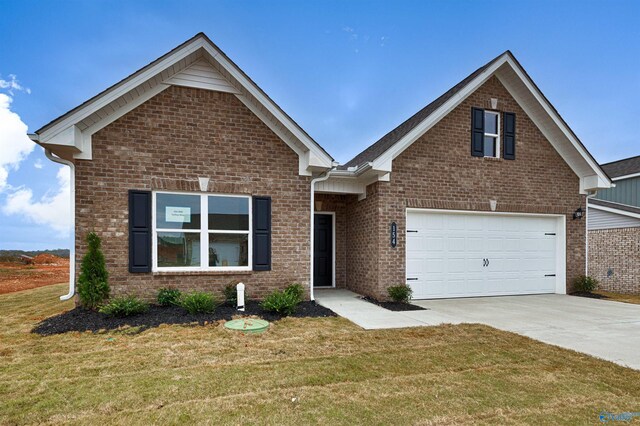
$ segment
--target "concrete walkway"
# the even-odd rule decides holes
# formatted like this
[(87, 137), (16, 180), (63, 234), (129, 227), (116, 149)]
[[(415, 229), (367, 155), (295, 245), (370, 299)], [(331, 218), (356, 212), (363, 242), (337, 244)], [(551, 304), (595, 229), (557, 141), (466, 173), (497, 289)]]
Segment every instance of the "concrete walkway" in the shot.
[(547, 343), (581, 352), (636, 369), (640, 369), (640, 305), (562, 295), (513, 296), (415, 301), (411, 302), (430, 310), (418, 311), (392, 312), (360, 299), (358, 294), (345, 290), (316, 290), (317, 302), (366, 329), (397, 328), (445, 324), (480, 323), (499, 329), (520, 334)]

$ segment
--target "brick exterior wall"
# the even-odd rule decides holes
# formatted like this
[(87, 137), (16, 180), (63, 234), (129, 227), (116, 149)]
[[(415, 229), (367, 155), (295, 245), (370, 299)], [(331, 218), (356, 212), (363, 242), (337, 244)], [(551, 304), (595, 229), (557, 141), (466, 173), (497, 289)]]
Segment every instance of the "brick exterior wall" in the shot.
[(599, 288), (606, 291), (629, 294), (640, 294), (640, 227), (624, 228), (593, 230), (588, 231), (589, 245), (588, 258), (589, 262), (588, 267), (589, 275), (599, 280)]
[[(298, 156), (232, 94), (172, 86), (93, 135), (93, 161), (76, 160), (76, 245), (78, 265), (86, 250), (84, 238), (88, 231), (95, 231), (102, 239), (113, 295), (134, 294), (150, 299), (155, 298), (158, 289), (171, 286), (184, 290), (220, 291), (224, 285), (241, 281), (247, 285), (248, 296), (254, 298), (262, 297), (268, 292), (295, 282), (309, 286), (309, 192), (310, 178), (298, 176)], [(272, 271), (225, 273), (219, 272), (132, 274), (128, 272), (128, 204), (127, 193), (128, 189), (199, 191), (198, 177), (210, 177), (208, 192), (272, 196)]]
[[(476, 91), (394, 160), (390, 182), (378, 182), (369, 186), (367, 199), (349, 205), (348, 286), (355, 291), (381, 298), (387, 298), (386, 287), (405, 282), (405, 212), (407, 207), (464, 210), (490, 211), (489, 199), (497, 200), (497, 212), (511, 212), (561, 214), (566, 216), (567, 254), (567, 292), (571, 291), (570, 285), (572, 278), (585, 272), (585, 220), (573, 220), (572, 214), (579, 206), (586, 210), (584, 196), (579, 194), (579, 179), (510, 95), (496, 77), (492, 77)], [(510, 160), (474, 157), (470, 155), (471, 107), (485, 107), (491, 98), (498, 98), (498, 110), (516, 113), (516, 160)], [(389, 243), (389, 224), (393, 221), (398, 223), (398, 245), (394, 250)]]

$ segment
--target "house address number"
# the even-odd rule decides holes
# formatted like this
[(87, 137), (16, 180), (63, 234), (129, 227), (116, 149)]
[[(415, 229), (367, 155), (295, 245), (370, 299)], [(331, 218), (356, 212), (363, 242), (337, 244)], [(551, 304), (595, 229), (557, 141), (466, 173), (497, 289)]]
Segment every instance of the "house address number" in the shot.
[(397, 226), (396, 222), (392, 222), (390, 228), (390, 237), (391, 247), (394, 248), (397, 246)]

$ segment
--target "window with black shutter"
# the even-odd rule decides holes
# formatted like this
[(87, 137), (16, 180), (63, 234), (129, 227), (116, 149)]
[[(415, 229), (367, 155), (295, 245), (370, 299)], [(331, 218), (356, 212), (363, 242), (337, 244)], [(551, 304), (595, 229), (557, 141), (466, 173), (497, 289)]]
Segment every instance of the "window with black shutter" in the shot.
[(471, 140), (471, 156), (484, 157), (499, 158), (501, 154), (501, 145), (504, 146), (503, 158), (510, 160), (515, 160), (515, 114), (506, 112), (502, 115), (497, 111), (484, 110), (479, 108), (472, 108), (471, 127), (472, 131)]

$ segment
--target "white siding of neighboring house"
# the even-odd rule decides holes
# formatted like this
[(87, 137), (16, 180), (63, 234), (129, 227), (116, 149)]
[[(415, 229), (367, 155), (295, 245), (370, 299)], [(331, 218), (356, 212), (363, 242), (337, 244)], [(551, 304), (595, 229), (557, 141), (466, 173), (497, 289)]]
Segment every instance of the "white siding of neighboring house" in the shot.
[(620, 228), (635, 227), (640, 227), (640, 219), (627, 216), (591, 207), (588, 208), (588, 230)]

